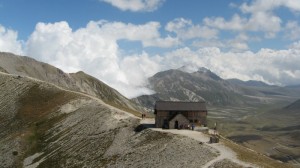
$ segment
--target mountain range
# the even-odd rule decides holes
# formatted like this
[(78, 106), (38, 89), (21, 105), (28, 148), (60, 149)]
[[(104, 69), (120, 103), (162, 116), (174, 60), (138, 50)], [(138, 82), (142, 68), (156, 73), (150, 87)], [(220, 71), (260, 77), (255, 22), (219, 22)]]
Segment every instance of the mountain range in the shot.
[(281, 87), (277, 86), (272, 86), (259, 81), (246, 81), (246, 82), (236, 79), (232, 79), (226, 80), (221, 78), (216, 74), (205, 68), (201, 68), (195, 72), (187, 72), (179, 68), (160, 72), (149, 78), (149, 83), (148, 87), (156, 93), (152, 95), (143, 95), (133, 99), (137, 103), (151, 110), (153, 108), (155, 101), (159, 100), (182, 101), (206, 101), (208, 105), (213, 106), (252, 106), (266, 104), (271, 104), (279, 101), (286, 102), (291, 102), (296, 99), (299, 94), (300, 96), (300, 89), (296, 88)]
[[(167, 167), (181, 165), (192, 167), (200, 167), (218, 155), (214, 150), (192, 139), (146, 129), (142, 131), (137, 131), (140, 125), (139, 117), (145, 107), (151, 109), (156, 100), (206, 101), (208, 105), (210, 123), (218, 122), (220, 132), (227, 137), (240, 143), (251, 148), (255, 145), (260, 145), (262, 140), (267, 140), (271, 148), (274, 143), (283, 141), (271, 141), (276, 136), (288, 141), (288, 145), (295, 145), (293, 150), (288, 146), (282, 148), (276, 147), (280, 152), (284, 148), (286, 153), (294, 158), (285, 161), (286, 154), (270, 153), (271, 157), (288, 162), (300, 159), (297, 144), (299, 128), (297, 124), (299, 117), (299, 101), (291, 102), (297, 99), (298, 87), (282, 87), (257, 84), (249, 86), (222, 79), (208, 69), (202, 68), (195, 72), (187, 72), (182, 69), (170, 70), (158, 73), (149, 79), (149, 88), (155, 91), (155, 95), (144, 95), (132, 100), (128, 99), (115, 90), (99, 80), (83, 72), (67, 73), (51, 65), (37, 61), (29, 57), (15, 55), (8, 53), (0, 53), (0, 163), (1, 167), (121, 167)], [(289, 116), (282, 120), (281, 111), (286, 112)], [(258, 105), (268, 109), (261, 112), (257, 109)], [(184, 160), (191, 160), (191, 156), (198, 156), (191, 163)], [(272, 126), (273, 120), (283, 122)], [(269, 148), (265, 150), (254, 149), (264, 154)], [(245, 141), (248, 131), (252, 136)], [(275, 109), (268, 108), (278, 103)], [(242, 155), (249, 155), (248, 151)], [(290, 165), (279, 164), (286, 167)], [(269, 138), (264, 138), (265, 133)], [(264, 160), (262, 165), (267, 165)], [(171, 152), (173, 157), (169, 157)], [(256, 137), (264, 137), (260, 139)]]
[[(115, 90), (104, 85), (102, 90), (94, 82), (100, 82), (92, 78), (88, 82), (87, 75), (81, 72), (74, 75), (66, 74), (51, 66), (36, 61), (26, 57), (18, 57), (5, 53), (5, 56), (0, 56), (1, 67), (0, 80), (0, 167), (6, 168), (13, 167), (38, 168), (59, 167), (172, 167), (179, 165), (190, 167), (197, 167), (203, 165), (218, 156), (215, 150), (205, 145), (199, 145), (198, 141), (187, 137), (164, 133), (148, 129), (137, 131), (140, 124), (140, 119), (129, 112), (123, 110), (127, 107), (128, 99), (121, 99), (115, 95), (109, 98), (110, 94), (117, 94)], [(94, 87), (81, 85), (76, 79), (83, 79), (82, 84), (93, 84)], [(89, 92), (74, 91), (74, 88), (85, 89), (90, 88)], [(119, 106), (112, 106), (106, 103), (107, 100), (113, 101)], [(37, 71), (33, 70), (40, 67), (44, 65), (47, 69)], [(25, 62), (21, 64), (13, 63), (18, 59)], [(22, 70), (12, 73), (15, 68), (19, 69), (24, 64)], [(95, 93), (99, 92), (95, 97), (86, 93)], [(26, 75), (37, 75), (37, 79)], [(12, 56), (10, 62), (6, 56)], [(43, 76), (47, 74), (49, 79)], [(56, 81), (54, 75), (58, 75)], [(101, 97), (101, 94), (108, 97)]]
[(300, 115), (299, 101), (300, 97), (300, 91), (299, 87), (292, 87), (288, 86), (284, 87), (271, 85), (258, 81), (243, 81), (236, 79), (225, 80), (207, 69), (201, 68), (195, 72), (185, 71), (185, 69), (179, 68), (160, 72), (149, 78), (149, 88), (156, 92), (152, 95), (143, 95), (133, 99), (138, 104), (147, 108), (151, 112), (156, 100), (184, 101), (206, 101), (208, 108), (208, 124), (212, 127), (215, 122), (219, 123), (218, 130), (225, 136), (230, 139), (247, 147), (265, 154), (278, 160), (285, 162), (296, 163), (300, 162), (300, 141), (299, 137), (300, 129), (299, 125)]
[[(134, 130), (140, 125), (140, 119), (131, 114), (111, 106), (97, 98), (78, 92), (66, 90), (53, 84), (28, 77), (21, 77), (0, 72), (0, 79), (0, 167), (6, 168), (13, 167), (37, 168), (58, 167), (139, 167), (143, 166), (148, 167), (167, 167), (179, 165), (183, 165), (189, 167), (195, 167), (203, 165), (218, 156), (215, 150), (204, 145), (199, 145), (198, 141), (182, 136), (178, 136), (168, 133), (163, 133), (149, 129), (138, 132)], [(191, 155), (197, 157), (196, 161)], [(183, 162), (187, 160), (191, 160), (188, 162)]]

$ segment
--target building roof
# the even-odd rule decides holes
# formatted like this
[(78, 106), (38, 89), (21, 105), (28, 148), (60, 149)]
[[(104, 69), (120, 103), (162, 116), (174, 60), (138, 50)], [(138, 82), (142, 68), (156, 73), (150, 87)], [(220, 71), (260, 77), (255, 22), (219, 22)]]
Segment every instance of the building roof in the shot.
[(155, 106), (155, 111), (159, 110), (166, 111), (207, 111), (206, 107), (205, 102), (188, 102), (170, 101), (156, 101)]

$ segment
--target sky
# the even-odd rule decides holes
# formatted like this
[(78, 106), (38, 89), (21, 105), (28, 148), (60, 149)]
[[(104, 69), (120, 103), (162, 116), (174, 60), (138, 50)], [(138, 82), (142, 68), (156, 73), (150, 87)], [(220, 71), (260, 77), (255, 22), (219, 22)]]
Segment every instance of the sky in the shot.
[(158, 72), (170, 69), (176, 69), (186, 65), (192, 72), (201, 67), (206, 67), (224, 79), (235, 78), (243, 80), (259, 80), (270, 84), (283, 85), (300, 85), (300, 0), (161, 0), (78, 0), (74, 1), (66, 0), (0, 0), (0, 51), (28, 56), (40, 61), (53, 65), (69, 73), (83, 71), (95, 77), (116, 89), (127, 97), (132, 98), (144, 94), (150, 94), (154, 92), (147, 87), (148, 83), (147, 79)]

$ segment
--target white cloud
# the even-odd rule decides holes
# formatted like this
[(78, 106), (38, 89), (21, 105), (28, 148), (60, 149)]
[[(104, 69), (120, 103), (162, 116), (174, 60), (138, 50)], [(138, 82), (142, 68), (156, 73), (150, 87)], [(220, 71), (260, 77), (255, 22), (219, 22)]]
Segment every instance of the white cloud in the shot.
[(204, 18), (204, 24), (208, 26), (217, 28), (222, 30), (226, 30), (243, 31), (245, 28), (245, 26), (247, 22), (247, 19), (243, 18), (236, 14), (234, 14), (230, 21), (226, 21), (223, 17), (209, 18)]
[(84, 28), (73, 31), (66, 22), (62, 22), (51, 24), (39, 23), (27, 43), (28, 55), (32, 56), (59, 67), (67, 71), (82, 70), (100, 79), (129, 97), (133, 97), (142, 94), (148, 94), (152, 92), (144, 87), (147, 83), (147, 78), (159, 71), (174, 68), (178, 68), (184, 65), (189, 65), (208, 68), (225, 78), (239, 78), (245, 80), (262, 80), (269, 83), (296, 84), (300, 81), (299, 73), (300, 69), (298, 65), (300, 52), (298, 43), (294, 43), (290, 49), (284, 50), (261, 49), (258, 53), (243, 51), (249, 47), (243, 43), (251, 38), (244, 34), (239, 34), (235, 39), (226, 41), (226, 44), (236, 45), (231, 52), (222, 52), (218, 47), (203, 47), (196, 51), (192, 50), (187, 47), (177, 49), (162, 55), (150, 56), (145, 52), (141, 54), (129, 55), (121, 55), (117, 41), (121, 39), (141, 41), (145, 47), (147, 42), (157, 39), (162, 39), (157, 31), (159, 27), (157, 23), (151, 22), (141, 25), (126, 24), (118, 22), (113, 22), (101, 21), (99, 22), (91, 22)]
[(275, 0), (277, 1), (271, 0), (256, 0), (249, 3), (251, 4), (243, 3), (240, 7), (241, 11), (245, 13), (249, 13), (252, 15), (251, 16), (248, 23), (251, 30), (262, 30), (266, 32), (267, 33), (267, 37), (274, 37), (276, 33), (280, 31), (281, 29), (281, 24), (282, 22), (280, 18), (273, 13), (274, 10), (281, 7), (285, 7), (292, 11), (299, 12), (300, 10), (300, 5), (299, 1), (291, 0)]
[[(244, 3), (238, 8), (243, 12), (243, 16), (236, 14), (229, 20), (225, 20), (223, 17), (207, 18), (203, 20), (205, 25), (223, 30), (229, 30), (243, 32), (251, 31), (256, 32), (264, 32), (266, 38), (275, 38), (278, 32), (282, 31), (282, 22), (281, 18), (274, 13), (274, 10), (279, 9), (277, 8), (283, 7), (287, 8), (293, 12), (300, 12), (300, 2), (293, 0), (255, 0), (248, 3)], [(295, 27), (292, 23), (288, 23), (287, 28), (294, 26)]]
[(144, 43), (142, 44), (146, 47), (151, 47), (151, 46), (164, 48), (168, 48), (179, 45), (180, 44), (181, 44), (180, 40), (178, 38), (174, 38), (169, 36), (165, 38), (154, 38), (150, 40), (142, 42)]
[(213, 18), (206, 18), (203, 20), (205, 25), (223, 30), (230, 30), (234, 31), (243, 32), (251, 31), (260, 32), (260, 31), (264, 32), (266, 37), (269, 38), (274, 38), (277, 32), (281, 31), (281, 19), (278, 17), (269, 13), (262, 12), (259, 12), (252, 14), (250, 18), (244, 18), (236, 14), (228, 21), (221, 17)]
[(128, 10), (134, 12), (146, 11), (149, 12), (153, 11), (157, 9), (162, 5), (165, 0), (99, 0), (108, 3), (115, 7), (119, 8), (121, 10), (126, 11)]
[(241, 11), (245, 13), (249, 13), (264, 12), (268, 12), (272, 11), (277, 8), (281, 7), (285, 7), (293, 11), (300, 11), (300, 3), (296, 0), (275, 0), (277, 1), (271, 0), (253, 0), (251, 4), (243, 3), (240, 7)]
[(214, 39), (204, 40), (197, 40), (192, 43), (192, 46), (195, 47), (200, 48), (204, 48), (217, 47), (217, 48), (229, 50), (233, 52), (239, 52), (249, 50), (249, 46), (248, 46), (247, 42), (251, 41), (255, 41), (260, 40), (254, 37), (250, 37), (244, 33), (239, 33), (235, 38), (227, 40), (223, 40), (219, 39), (218, 40)]
[(98, 78), (118, 90), (123, 94), (129, 97), (135, 96), (144, 93), (151, 93), (144, 87), (146, 78), (158, 71), (158, 65), (145, 54), (130, 56), (121, 54), (118, 44), (118, 40), (140, 41), (144, 47), (151, 46), (169, 47), (179, 42), (172, 37), (161, 38), (159, 32), (160, 24), (156, 22), (149, 22), (142, 25), (127, 24), (120, 22), (96, 21), (90, 21), (86, 27), (73, 31), (69, 26), (67, 22), (47, 23), (38, 23), (34, 31), (27, 42), (26, 47), (27, 54), (40, 60), (49, 63), (66, 71), (71, 72), (82, 70)]
[(285, 37), (292, 40), (300, 39), (300, 27), (298, 23), (299, 22), (294, 21), (291, 21), (287, 22), (285, 29)]
[[(156, 22), (150, 22), (139, 25), (119, 22), (97, 21), (91, 21), (84, 27), (76, 30), (72, 30), (67, 22), (48, 23), (38, 23), (34, 31), (26, 43), (26, 54), (44, 62), (52, 64), (68, 72), (72, 72), (82, 70), (98, 78), (128, 97), (133, 97), (143, 94), (149, 94), (153, 92), (146, 88), (147, 82), (147, 78), (162, 70), (178, 68), (184, 65), (189, 65), (193, 67), (207, 67), (217, 74), (224, 78), (239, 78), (245, 80), (261, 80), (269, 83), (294, 84), (300, 84), (300, 69), (299, 65), (300, 59), (300, 42), (296, 42), (291, 45), (289, 49), (283, 50), (262, 49), (255, 53), (249, 51), (246, 42), (253, 39), (244, 33), (240, 33), (233, 39), (219, 42), (215, 39), (201, 39), (193, 45), (203, 45), (199, 50), (193, 50), (188, 47), (179, 48), (163, 54), (154, 56), (146, 53), (128, 55), (122, 54), (118, 41), (123, 39), (125, 40), (141, 42), (144, 47), (151, 46), (158, 46), (165, 47), (172, 46), (179, 43), (178, 39), (189, 38), (193, 36), (171, 37), (162, 37), (159, 32), (160, 24)], [(178, 32), (182, 30), (187, 31), (192, 27), (198, 26), (185, 19), (180, 19), (177, 24), (167, 24), (166, 29)], [(0, 32), (1, 41), (7, 36), (8, 41), (13, 41), (12, 46), (16, 46), (13, 52), (18, 50), (22, 51), (21, 43), (17, 41), (17, 33), (13, 31), (7, 34), (8, 30), (2, 28)], [(227, 52), (220, 51), (220, 47), (229, 45), (231, 44), (231, 50)], [(210, 42), (219, 44), (219, 47), (208, 47)]]
[(101, 33), (103, 36), (117, 40), (125, 39), (133, 41), (141, 41), (144, 47), (149, 47), (151, 46), (165, 48), (174, 46), (179, 44), (179, 40), (176, 38), (168, 37), (164, 38), (160, 37), (160, 31), (159, 33), (160, 23), (158, 22), (149, 22), (145, 24), (141, 25), (127, 24), (120, 22), (97, 21), (94, 25), (96, 28), (97, 26), (101, 29)]
[(221, 40), (217, 40), (213, 39), (214, 40), (197, 40), (193, 41), (192, 45), (193, 47), (202, 48), (212, 47), (225, 48), (226, 46), (226, 44), (225, 43), (220, 41)]
[(182, 18), (177, 18), (167, 24), (165, 28), (167, 31), (176, 33), (176, 34), (178, 38), (186, 40), (187, 39), (199, 38), (208, 39), (217, 38), (218, 31), (214, 29), (199, 25), (194, 25), (191, 20), (189, 20)]
[(290, 45), (290, 49), (295, 49), (300, 50), (300, 41), (296, 41), (298, 42), (294, 42), (294, 43)]
[(120, 68), (124, 73), (126, 76), (127, 81), (127, 85), (124, 85), (118, 88), (121, 90), (119, 91), (127, 93), (128, 98), (129, 97), (135, 97), (142, 94), (153, 94), (154, 92), (144, 87), (148, 84), (146, 79), (152, 76), (157, 72), (158, 72), (162, 69), (161, 68), (158, 61), (155, 60), (155, 57), (150, 58), (147, 53), (144, 53), (140, 55), (134, 55), (125, 57), (121, 62), (120, 64)]
[(210, 69), (217, 74), (224, 78), (238, 78), (244, 80), (260, 80), (268, 83), (277, 84), (289, 85), (290, 84), (300, 84), (300, 78), (299, 74), (300, 70), (299, 64), (300, 60), (299, 53), (300, 55), (300, 49), (295, 47), (299, 45), (296, 45), (296, 43), (294, 48), (291, 48), (286, 50), (282, 50), (262, 49), (255, 53), (248, 51), (238, 52), (221, 52), (219, 48), (214, 47), (210, 48), (202, 48), (197, 51), (194, 51), (187, 47), (180, 49), (174, 51), (166, 54), (163, 61), (166, 69), (171, 68), (181, 67), (183, 65), (188, 65), (202, 67), (206, 67)]
[(230, 40), (228, 44), (232, 49), (231, 51), (235, 52), (244, 51), (248, 49), (249, 49), (248, 45), (247, 43), (233, 40)]
[(201, 59), (197, 53), (193, 51), (189, 48), (188, 47), (184, 47), (184, 48), (177, 49), (167, 53), (163, 56), (162, 56), (160, 60), (160, 64), (163, 70), (171, 69), (175, 69), (181, 67), (185, 65), (191, 65), (204, 66), (205, 64), (203, 63), (206, 63), (202, 60)]
[(242, 33), (238, 35), (233, 39), (227, 41), (227, 45), (226, 46), (231, 49), (231, 51), (235, 52), (239, 52), (244, 51), (249, 49), (247, 42), (247, 41), (251, 40), (250, 39), (246, 34)]
[(23, 53), (22, 45), (22, 41), (18, 40), (18, 33), (16, 31), (9, 29), (6, 28), (1, 25), (0, 26), (0, 51), (5, 52), (10, 52), (22, 55)]

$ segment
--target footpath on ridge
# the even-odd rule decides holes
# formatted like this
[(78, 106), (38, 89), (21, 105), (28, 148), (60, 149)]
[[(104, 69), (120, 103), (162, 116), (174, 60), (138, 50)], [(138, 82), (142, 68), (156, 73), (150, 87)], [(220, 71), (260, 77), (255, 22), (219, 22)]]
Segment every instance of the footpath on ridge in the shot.
[(207, 168), (214, 165), (215, 163), (220, 162), (226, 160), (228, 160), (237, 164), (243, 167), (258, 167), (256, 166), (242, 161), (238, 159), (236, 153), (229, 148), (225, 146), (222, 142), (218, 143), (208, 143), (210, 139), (210, 135), (202, 133), (203, 132), (189, 130), (181, 129), (183, 130), (172, 129), (168, 129), (154, 128), (154, 124), (155, 122), (153, 118), (144, 118), (146, 119), (142, 119), (140, 123), (145, 126), (152, 130), (162, 132), (166, 132), (174, 134), (188, 137), (198, 141), (205, 145), (207, 145), (215, 149), (219, 152), (219, 156), (205, 164), (202, 168)]

